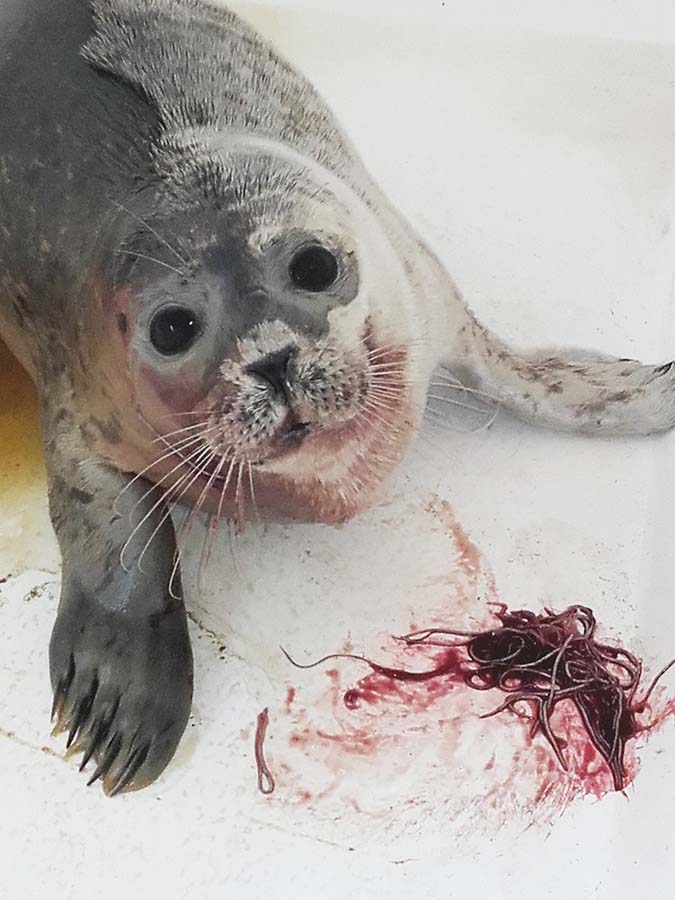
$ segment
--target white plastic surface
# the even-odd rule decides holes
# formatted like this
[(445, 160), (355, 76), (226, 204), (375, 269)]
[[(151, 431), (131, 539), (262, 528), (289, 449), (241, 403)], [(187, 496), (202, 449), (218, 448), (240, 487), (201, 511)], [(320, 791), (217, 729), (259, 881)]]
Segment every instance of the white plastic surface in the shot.
[[(96, 898), (378, 900), (490, 897), (496, 900), (630, 900), (639, 895), (666, 900), (675, 892), (675, 728), (671, 722), (639, 750), (640, 772), (627, 794), (576, 800), (562, 815), (529, 817), (517, 790), (502, 822), (476, 800), (487, 785), (480, 732), (474, 745), (457, 749), (436, 722), (452, 715), (452, 697), (405, 725), (402, 743), (390, 742), (399, 719), (359, 718), (384, 743), (372, 757), (329, 751), (325, 740), (305, 754), (291, 738), (305, 729), (343, 731), (353, 726), (329, 704), (331, 685), (324, 668), (298, 673), (278, 651), (281, 643), (305, 662), (346, 645), (383, 657), (386, 636), (445, 609), (453, 617), (453, 596), (497, 596), (513, 607), (589, 603), (612, 635), (654, 661), (675, 655), (675, 576), (672, 570), (675, 437), (605, 442), (541, 433), (501, 415), (490, 429), (472, 435), (430, 423), (383, 506), (341, 530), (314, 527), (256, 529), (220, 546), (220, 556), (200, 579), (195, 573), (202, 543), (197, 533), (188, 572), (197, 672), (194, 716), (176, 761), (156, 786), (110, 801), (60, 758), (63, 742), (48, 738), (49, 692), (46, 653), (58, 592), (54, 575), (29, 572), (0, 586), (0, 895), (11, 900)], [(315, 82), (333, 106), (378, 179), (445, 261), (478, 315), (505, 339), (527, 346), (571, 344), (656, 361), (674, 356), (675, 188), (675, 26), (671, 5), (652, 2), (557, 3), (359, 3), (314, 0), (241, 10)], [(263, 706), (270, 706), (269, 760), (280, 781), (271, 799), (257, 793), (252, 747), (254, 718)], [(451, 520), (478, 546), (481, 563), (473, 574), (460, 566), (448, 538)], [(341, 665), (342, 686), (353, 684), (365, 671)], [(291, 717), (285, 711), (288, 686), (297, 690)]]

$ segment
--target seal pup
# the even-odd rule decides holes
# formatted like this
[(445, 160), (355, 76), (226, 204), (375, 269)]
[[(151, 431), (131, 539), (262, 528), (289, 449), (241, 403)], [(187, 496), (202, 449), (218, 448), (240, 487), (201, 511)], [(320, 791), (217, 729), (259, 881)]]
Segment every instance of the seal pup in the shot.
[(109, 794), (139, 788), (155, 780), (172, 757), (189, 718), (193, 685), (193, 667), (170, 504), (179, 503), (241, 520), (255, 507), (261, 516), (329, 523), (344, 522), (375, 502), (381, 485), (403, 456), (421, 421), (430, 375), (442, 361), (472, 389), (489, 392), (520, 417), (551, 427), (595, 434), (646, 434), (675, 424), (674, 367), (564, 353), (520, 353), (503, 344), (476, 321), (440, 263), (378, 189), (324, 103), (307, 81), (235, 14), (203, 0), (2, 0), (0, 27), (0, 334), (34, 378), (39, 394), (51, 514), (63, 558), (61, 599), (49, 651), (55, 720), (86, 765), (95, 758), (90, 783), (100, 778)]

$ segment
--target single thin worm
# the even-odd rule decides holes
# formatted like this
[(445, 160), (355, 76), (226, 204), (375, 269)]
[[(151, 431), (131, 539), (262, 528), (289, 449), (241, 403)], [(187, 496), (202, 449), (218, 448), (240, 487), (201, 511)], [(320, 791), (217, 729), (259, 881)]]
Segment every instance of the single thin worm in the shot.
[(271, 795), (275, 789), (275, 780), (266, 762), (264, 754), (264, 743), (269, 722), (269, 711), (267, 707), (258, 714), (255, 738), (255, 755), (258, 777), (258, 788), (261, 793), (265, 795)]

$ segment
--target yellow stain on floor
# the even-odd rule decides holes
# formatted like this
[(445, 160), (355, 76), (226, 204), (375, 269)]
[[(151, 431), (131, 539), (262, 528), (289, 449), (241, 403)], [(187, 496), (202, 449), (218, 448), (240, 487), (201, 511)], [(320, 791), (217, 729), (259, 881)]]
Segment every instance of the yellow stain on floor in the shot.
[(47, 505), (46, 476), (43, 461), (37, 411), (37, 396), (31, 380), (1, 341), (0, 344), (0, 579), (14, 576), (28, 569), (57, 571), (59, 558), (55, 538), (49, 521)]

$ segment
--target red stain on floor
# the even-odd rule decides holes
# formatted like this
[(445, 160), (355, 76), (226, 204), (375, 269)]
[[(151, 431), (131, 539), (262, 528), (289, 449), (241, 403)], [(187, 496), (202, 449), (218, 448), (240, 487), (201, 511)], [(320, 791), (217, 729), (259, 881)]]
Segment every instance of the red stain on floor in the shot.
[(452, 542), (456, 555), (457, 564), (467, 575), (472, 576), (478, 573), (482, 567), (482, 559), (480, 551), (458, 522), (450, 505), (447, 501), (434, 496), (427, 505), (426, 509), (446, 531)]
[[(364, 799), (358, 791), (365, 790), (369, 798), (400, 784), (403, 791), (415, 789), (420, 796), (399, 796), (400, 807), (422, 810), (453, 802), (458, 813), (474, 815), (481, 828), (495, 831), (519, 814), (524, 824), (530, 821), (548, 822), (578, 796), (589, 795), (599, 798), (613, 790), (611, 774), (593, 746), (573, 705), (564, 701), (557, 708), (550, 724), (563, 739), (568, 771), (563, 770), (542, 735), (530, 736), (531, 722), (524, 713), (506, 711), (488, 720), (479, 718), (500, 703), (497, 691), (473, 691), (466, 686), (458, 668), (427, 682), (400, 681), (374, 671), (359, 672), (364, 663), (341, 661), (319, 673), (297, 673), (296, 686), (288, 688), (284, 704), (270, 714), (279, 735), (268, 762), (277, 775), (277, 796), (282, 803), (293, 802), (321, 811), (348, 806), (363, 813)], [(478, 548), (458, 522), (448, 502), (432, 496), (424, 507), (432, 529), (441, 528), (448, 538), (448, 582), (452, 598), (445, 609), (417, 609), (410, 631), (441, 624), (473, 630), (492, 626), (497, 587)], [(381, 663), (391, 667), (420, 670), (434, 667), (460, 650), (425, 646), (405, 647), (388, 635), (381, 635)], [(675, 714), (675, 701), (666, 701), (662, 691), (655, 691), (645, 718), (644, 736)], [(631, 782), (639, 770), (634, 741), (626, 749), (627, 783)], [(376, 804), (372, 803), (368, 815), (378, 815)], [(382, 815), (392, 809), (383, 802)]]

